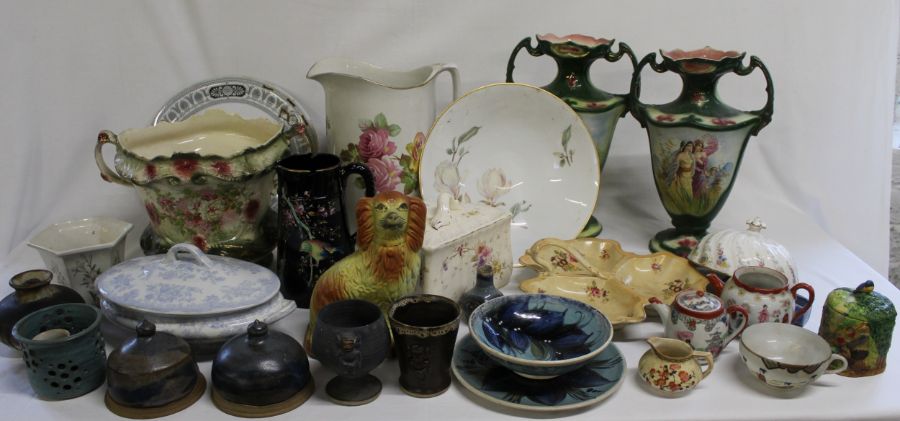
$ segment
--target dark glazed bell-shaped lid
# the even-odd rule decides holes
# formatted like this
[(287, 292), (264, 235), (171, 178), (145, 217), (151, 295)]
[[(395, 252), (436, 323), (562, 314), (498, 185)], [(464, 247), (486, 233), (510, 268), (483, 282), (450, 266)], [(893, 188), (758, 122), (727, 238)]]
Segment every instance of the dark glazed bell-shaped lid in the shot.
[(207, 384), (191, 354), (191, 348), (183, 339), (168, 333), (156, 331), (156, 325), (144, 319), (136, 328), (136, 336), (127, 340), (116, 350), (111, 353), (107, 361), (107, 388), (106, 405), (115, 414), (129, 418), (154, 418), (172, 414), (188, 407), (201, 397)]
[(111, 354), (108, 363), (108, 369), (122, 374), (141, 375), (159, 372), (187, 362), (193, 362), (190, 346), (182, 339), (169, 333), (156, 331), (156, 326), (151, 322), (144, 320), (136, 326), (136, 337), (126, 340), (116, 353)]
[(245, 417), (264, 417), (276, 415), (290, 411), (306, 401), (313, 391), (313, 380), (310, 373), (307, 355), (301, 345), (293, 337), (278, 331), (270, 331), (265, 323), (258, 320), (248, 326), (247, 333), (233, 337), (221, 347), (213, 362), (212, 370), (213, 400), (217, 407), (228, 414)]

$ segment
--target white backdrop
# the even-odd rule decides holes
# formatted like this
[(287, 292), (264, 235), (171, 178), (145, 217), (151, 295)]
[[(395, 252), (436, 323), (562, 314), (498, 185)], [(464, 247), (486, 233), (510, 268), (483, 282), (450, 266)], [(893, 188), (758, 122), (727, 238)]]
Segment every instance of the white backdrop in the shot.
[[(523, 37), (543, 32), (593, 34), (627, 42), (639, 56), (659, 49), (713, 47), (742, 50), (761, 57), (772, 73), (775, 85), (774, 122), (752, 139), (732, 195), (713, 227), (740, 227), (747, 216), (762, 215), (777, 237), (777, 227), (792, 223), (798, 215), (837, 239), (883, 275), (887, 270), (890, 155), (894, 68), (900, 17), (898, 1), (621, 2), (579, 1), (400, 1), (360, 2), (316, 0), (308, 1), (172, 1), (4, 2), (0, 16), (0, 78), (6, 86), (0, 98), (0, 128), (3, 150), (0, 172), (0, 255), (49, 222), (103, 213), (136, 222), (137, 233), (147, 221), (133, 191), (101, 181), (91, 155), (99, 129), (120, 130), (148, 125), (160, 106), (172, 95), (192, 83), (215, 76), (244, 75), (272, 82), (296, 94), (324, 138), (324, 97), (319, 84), (304, 77), (307, 69), (319, 58), (344, 55), (400, 70), (439, 60), (459, 64), (464, 90), (502, 80), (510, 50)], [(634, 214), (634, 229), (647, 238), (669, 223), (653, 188), (646, 134), (629, 115), (619, 123), (604, 177), (599, 214), (613, 204)], [(746, 78), (726, 76), (721, 84), (723, 100), (742, 109), (758, 108), (764, 101), (763, 78), (758, 73)], [(614, 92), (626, 92), (631, 69), (624, 61), (611, 65), (599, 61), (591, 73), (598, 85)], [(644, 72), (643, 102), (664, 103), (679, 92), (677, 77)], [(549, 58), (534, 59), (524, 54), (517, 63), (518, 81), (541, 85), (552, 79), (554, 66)], [(441, 107), (449, 101), (449, 83), (442, 82)]]

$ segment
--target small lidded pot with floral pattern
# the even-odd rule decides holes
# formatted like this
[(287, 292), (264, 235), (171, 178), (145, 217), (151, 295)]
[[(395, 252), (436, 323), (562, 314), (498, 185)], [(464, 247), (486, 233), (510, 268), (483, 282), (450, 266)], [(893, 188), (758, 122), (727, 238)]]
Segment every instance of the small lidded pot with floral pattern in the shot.
[(671, 306), (665, 304), (655, 297), (650, 298), (650, 305), (657, 311), (665, 328), (665, 337), (681, 340), (691, 345), (695, 350), (711, 352), (715, 358), (727, 344), (744, 330), (748, 324), (749, 315), (746, 309), (737, 305), (728, 306), (727, 310), (721, 300), (714, 295), (708, 294), (703, 291), (683, 291), (676, 296)]
[[(680, 340), (666, 338), (652, 337), (646, 340), (650, 345), (650, 350), (646, 351), (639, 361), (638, 371), (639, 375), (653, 391), (667, 397), (680, 397), (692, 389), (712, 371), (714, 365), (713, 356), (710, 352), (702, 351), (696, 351), (688, 344)], [(707, 367), (704, 371), (698, 359), (704, 360)]]

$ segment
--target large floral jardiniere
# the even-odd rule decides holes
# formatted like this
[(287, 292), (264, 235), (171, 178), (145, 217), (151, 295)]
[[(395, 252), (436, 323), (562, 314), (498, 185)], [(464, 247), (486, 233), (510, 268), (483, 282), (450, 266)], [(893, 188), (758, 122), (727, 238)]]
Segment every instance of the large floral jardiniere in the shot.
[[(618, 51), (613, 52), (612, 45), (616, 41), (577, 34), (573, 34), (560, 37), (553, 34), (535, 35), (538, 44), (532, 48), (530, 37), (523, 39), (514, 49), (507, 64), (506, 82), (513, 82), (513, 73), (515, 60), (522, 47), (532, 56), (537, 57), (547, 55), (553, 58), (557, 66), (557, 73), (554, 80), (542, 88), (562, 99), (576, 111), (587, 127), (596, 146), (601, 172), (605, 163), (618, 119), (626, 115), (628, 108), (628, 94), (612, 94), (599, 89), (592, 84), (589, 74), (592, 64), (600, 58), (614, 63), (627, 54), (633, 69), (637, 63), (635, 56), (627, 44), (619, 42)], [(602, 227), (593, 217), (579, 237), (596, 236), (602, 231)], [(563, 150), (559, 156), (561, 163), (571, 159), (564, 141)]]
[[(266, 119), (247, 120), (217, 108), (178, 123), (162, 123), (154, 127), (128, 130), (118, 135), (106, 130), (100, 132), (95, 149), (95, 158), (103, 180), (135, 187), (150, 219), (155, 244), (152, 251), (145, 245), (145, 251), (158, 252), (180, 242), (192, 243), (206, 252), (249, 260), (268, 258), (276, 242), (265, 222), (275, 219), (270, 214), (268, 204), (274, 185), (274, 164), (289, 152), (290, 132), (305, 129), (302, 125), (286, 127)], [(115, 173), (106, 165), (101, 152), (102, 146), (108, 143), (116, 146)]]
[[(732, 187), (749, 137), (755, 135), (770, 122), (773, 111), (773, 89), (770, 75), (760, 59), (752, 55), (748, 66), (741, 64), (745, 54), (734, 51), (720, 51), (708, 47), (691, 51), (675, 50), (661, 53), (663, 62), (655, 63), (656, 53), (649, 53), (638, 65), (632, 80), (630, 109), (635, 117), (648, 131), (654, 180), (661, 200), (675, 228), (658, 232), (650, 242), (650, 250), (655, 251), (664, 250), (686, 256), (706, 233), (710, 224), (722, 207)], [(766, 80), (767, 101), (762, 109), (754, 111), (741, 111), (727, 105), (719, 99), (716, 88), (719, 79), (726, 74), (749, 75), (756, 68), (760, 68)], [(682, 91), (678, 98), (668, 104), (648, 105), (639, 102), (641, 68), (648, 64), (658, 73), (671, 71), (681, 76), (683, 83)]]

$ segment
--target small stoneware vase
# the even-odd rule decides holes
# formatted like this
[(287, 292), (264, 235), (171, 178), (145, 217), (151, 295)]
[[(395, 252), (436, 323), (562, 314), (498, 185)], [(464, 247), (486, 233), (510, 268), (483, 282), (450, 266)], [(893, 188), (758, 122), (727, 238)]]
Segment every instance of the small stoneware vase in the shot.
[[(708, 376), (714, 366), (713, 356), (710, 352), (702, 351), (696, 351), (688, 344), (679, 340), (666, 338), (652, 337), (647, 340), (650, 345), (651, 349), (645, 352), (639, 361), (638, 372), (640, 376), (652, 390), (666, 397), (680, 397), (696, 387), (699, 382)], [(705, 361), (705, 370), (697, 360)]]
[(108, 384), (105, 402), (108, 409), (115, 414), (126, 418), (141, 419), (159, 418), (179, 412), (189, 407), (202, 397), (206, 389), (206, 381), (193, 358), (190, 346), (182, 338), (163, 332), (157, 332), (155, 324), (144, 319), (136, 328), (136, 336), (128, 339), (117, 349), (111, 353), (107, 362), (107, 380)]
[(451, 384), (450, 366), (458, 330), (460, 315), (460, 308), (454, 301), (441, 296), (431, 295), (416, 295), (402, 298), (394, 303), (389, 312), (390, 323), (401, 372), (399, 380), (401, 389), (411, 396), (425, 398), (437, 396), (445, 392)]
[(103, 384), (105, 377), (105, 365), (106, 359), (105, 344), (100, 330), (101, 314), (95, 307), (82, 303), (66, 303), (47, 307), (29, 314), (17, 322), (13, 329), (12, 336), (21, 346), (30, 384), (39, 398), (47, 400), (62, 400), (77, 397), (90, 392)]
[(880, 374), (885, 370), (888, 352), (890, 347), (897, 314), (893, 303), (885, 296), (874, 291), (874, 282), (866, 281), (853, 290), (849, 288), (837, 288), (828, 295), (823, 310), (819, 333), (832, 347), (832, 351), (844, 357), (848, 363), (848, 368), (838, 374), (843, 376), (860, 377)]
[[(513, 72), (517, 55), (523, 47), (531, 56), (538, 57), (546, 55), (554, 59), (557, 66), (557, 72), (554, 80), (542, 88), (560, 98), (575, 110), (585, 123), (596, 146), (601, 172), (609, 152), (611, 141), (619, 118), (624, 117), (628, 111), (628, 94), (612, 94), (595, 87), (590, 78), (590, 69), (594, 62), (600, 59), (610, 62), (615, 62), (627, 55), (633, 70), (637, 64), (636, 57), (627, 44), (619, 42), (617, 51), (613, 51), (614, 40), (578, 34), (573, 34), (559, 37), (553, 34), (535, 35), (537, 43), (535, 47), (531, 47), (531, 38), (527, 37), (518, 43), (512, 53), (507, 65), (506, 82), (513, 82)], [(592, 217), (579, 237), (590, 237), (598, 235), (602, 230), (602, 226)]]
[(289, 412), (304, 403), (314, 392), (314, 382), (310, 373), (307, 355), (298, 342), (287, 334), (269, 329), (266, 323), (257, 320), (249, 325), (246, 334), (237, 335), (222, 346), (212, 364), (212, 401), (219, 409), (228, 414), (241, 417), (269, 417)]
[(341, 300), (327, 305), (319, 312), (312, 338), (312, 354), (325, 366), (338, 374), (326, 384), (326, 394), (334, 403), (350, 406), (362, 405), (374, 401), (380, 394), (382, 387), (381, 380), (368, 373), (377, 367), (387, 356), (390, 349), (390, 338), (387, 323), (379, 307), (367, 301), (359, 300)]
[[(715, 358), (727, 344), (742, 332), (748, 323), (749, 317), (747, 310), (737, 305), (731, 306), (726, 309), (721, 300), (714, 295), (708, 294), (703, 291), (683, 291), (676, 296), (671, 307), (654, 297), (650, 299), (651, 306), (655, 308), (665, 328), (666, 337), (684, 341), (699, 351), (710, 351)], [(735, 324), (735, 318), (739, 316), (738, 320)]]
[[(790, 286), (787, 278), (781, 272), (764, 267), (755, 267), (751, 266), (738, 268), (726, 284), (716, 274), (707, 274), (713, 289), (729, 307), (737, 305), (746, 309), (749, 315), (748, 326), (760, 323), (772, 322), (781, 323), (791, 323), (793, 319), (800, 317), (810, 309), (815, 297), (813, 288), (805, 283), (800, 283)], [(800, 289), (806, 290), (809, 296), (807, 305), (795, 311), (795, 298)]]
[(282, 160), (277, 164), (279, 205), (279, 227), (277, 261), (277, 272), (282, 284), (282, 291), (286, 298), (295, 300), (299, 308), (308, 308), (316, 280), (336, 262), (354, 251), (354, 240), (348, 229), (344, 199), (345, 184), (351, 173), (361, 176), (365, 186), (365, 197), (372, 197), (375, 193), (372, 174), (366, 166), (356, 163), (342, 165), (337, 155), (317, 154), (313, 155), (294, 155)]
[(38, 269), (25, 271), (15, 275), (10, 279), (9, 284), (15, 291), (4, 298), (0, 303), (0, 339), (4, 344), (13, 348), (22, 349), (12, 336), (12, 328), (20, 319), (33, 312), (43, 308), (62, 303), (84, 303), (83, 298), (73, 289), (60, 285), (50, 284), (54, 274), (47, 270)]
[(462, 312), (465, 323), (468, 324), (468, 320), (475, 308), (489, 300), (503, 296), (503, 293), (494, 286), (493, 266), (489, 264), (478, 267), (476, 277), (475, 286), (463, 293), (458, 302)]
[[(656, 63), (656, 53), (650, 53), (641, 60), (633, 74), (629, 108), (642, 127), (646, 127), (649, 138), (652, 170), (657, 191), (674, 227), (657, 233), (652, 239), (649, 246), (652, 251), (668, 251), (686, 257), (707, 232), (709, 226), (724, 204), (732, 188), (749, 138), (756, 135), (771, 121), (774, 101), (772, 80), (767, 69), (758, 57), (752, 56), (746, 66), (741, 63), (746, 54), (735, 51), (721, 51), (707, 47), (690, 51), (676, 50), (661, 52), (662, 62)], [(767, 101), (761, 110), (741, 111), (721, 102), (716, 85), (723, 76), (731, 74), (742, 76), (747, 75), (757, 68), (761, 70), (766, 82)], [(640, 102), (641, 71), (647, 63), (657, 73), (673, 72), (682, 78), (682, 93), (668, 104), (648, 105)]]

